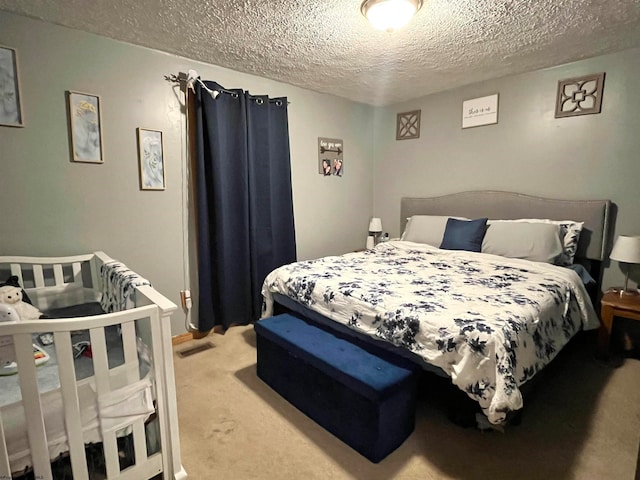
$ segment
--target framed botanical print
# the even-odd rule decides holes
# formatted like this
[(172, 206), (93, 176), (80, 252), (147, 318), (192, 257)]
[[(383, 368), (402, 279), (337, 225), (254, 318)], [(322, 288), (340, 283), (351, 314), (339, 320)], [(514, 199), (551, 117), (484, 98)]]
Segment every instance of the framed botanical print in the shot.
[(70, 129), (72, 160), (76, 162), (97, 163), (103, 163), (103, 143), (101, 123), (100, 96), (84, 93), (69, 91), (67, 94)]
[(165, 190), (165, 173), (163, 147), (163, 136), (162, 131), (142, 128), (137, 128), (138, 138), (139, 163), (140, 177), (140, 188), (143, 190)]
[(18, 66), (17, 53), (15, 49), (8, 47), (0, 46), (0, 126), (7, 126), (20, 127), (24, 126), (22, 110), (22, 103), (18, 73)]

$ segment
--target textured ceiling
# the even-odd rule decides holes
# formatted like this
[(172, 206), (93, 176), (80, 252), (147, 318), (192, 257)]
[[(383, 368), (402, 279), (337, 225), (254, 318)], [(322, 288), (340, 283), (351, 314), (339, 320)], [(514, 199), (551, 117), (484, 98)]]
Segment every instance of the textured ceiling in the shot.
[(640, 45), (640, 0), (427, 0), (409, 26), (395, 33), (375, 31), (360, 13), (361, 0), (0, 0), (0, 9), (237, 70), (374, 105), (385, 105), (484, 80), (561, 64)]

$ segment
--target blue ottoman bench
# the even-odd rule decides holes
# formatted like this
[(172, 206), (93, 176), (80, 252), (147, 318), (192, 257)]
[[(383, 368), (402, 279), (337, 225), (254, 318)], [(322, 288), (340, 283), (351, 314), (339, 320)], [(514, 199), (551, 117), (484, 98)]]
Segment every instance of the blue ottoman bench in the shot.
[(414, 429), (416, 392), (414, 373), (375, 356), (361, 348), (307, 323), (289, 313), (259, 320), (255, 325), (257, 344), (257, 373), (259, 377), (297, 408), (371, 461), (377, 463), (402, 444)]

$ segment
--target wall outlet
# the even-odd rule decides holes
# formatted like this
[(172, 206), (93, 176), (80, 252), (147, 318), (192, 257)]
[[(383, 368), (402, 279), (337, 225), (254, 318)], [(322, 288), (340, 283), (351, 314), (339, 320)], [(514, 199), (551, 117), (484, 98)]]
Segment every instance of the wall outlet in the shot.
[(180, 292), (180, 296), (183, 309), (187, 311), (191, 309), (192, 303), (191, 295), (190, 290), (183, 290), (181, 291)]

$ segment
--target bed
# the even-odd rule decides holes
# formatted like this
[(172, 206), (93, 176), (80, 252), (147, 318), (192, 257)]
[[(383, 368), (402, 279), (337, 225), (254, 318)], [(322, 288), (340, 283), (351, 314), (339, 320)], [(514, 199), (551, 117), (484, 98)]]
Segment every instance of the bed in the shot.
[[(0, 478), (64, 478), (147, 479), (156, 477), (182, 479), (187, 477), (180, 460), (175, 383), (172, 359), (170, 317), (177, 307), (154, 289), (148, 281), (101, 251), (90, 254), (56, 258), (42, 257), (0, 257), (0, 279), (16, 276), (29, 301), (42, 312), (42, 319), (0, 322), (0, 341), (4, 361), (0, 378)], [(34, 362), (36, 347), (44, 356), (45, 362)]]
[[(265, 317), (283, 308), (382, 352), (413, 362), (423, 368), (450, 377), (453, 383), (479, 404), (490, 424), (502, 424), (523, 407), (522, 386), (542, 370), (579, 331), (598, 328), (599, 322), (593, 306), (600, 288), (603, 260), (606, 256), (611, 225), (611, 203), (607, 200), (552, 200), (505, 192), (481, 191), (461, 193), (431, 198), (403, 198), (401, 202), (401, 229), (406, 237), (377, 245), (374, 249), (291, 264), (276, 269), (266, 277), (263, 288)], [(467, 229), (476, 221), (483, 237), (477, 251), (437, 248), (452, 239), (450, 225)], [(512, 230), (533, 238), (553, 239), (542, 248), (529, 248), (523, 258), (516, 258), (510, 236)], [(429, 243), (430, 231), (421, 232), (422, 237), (406, 227), (419, 220), (429, 226), (437, 219), (446, 231), (436, 235), (438, 241)]]

